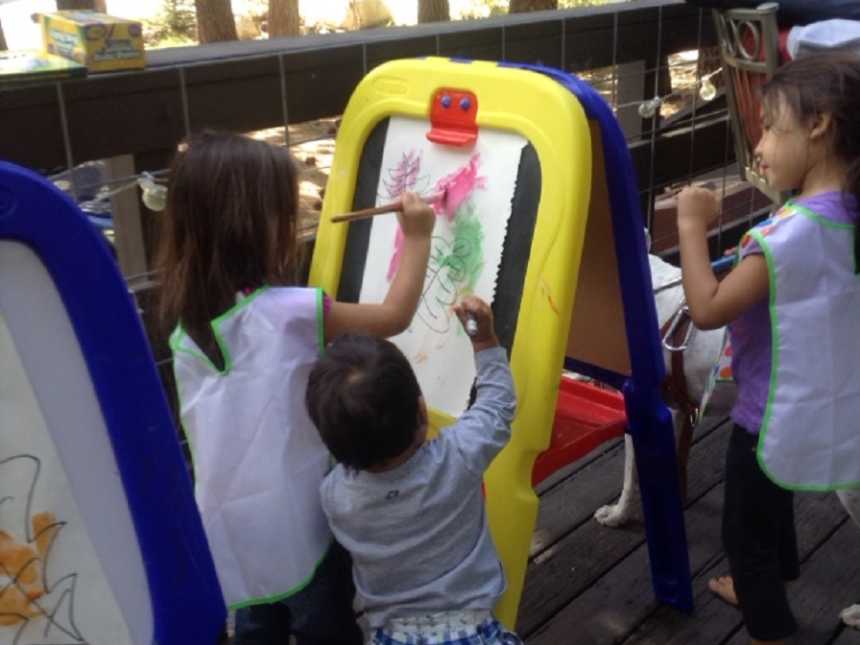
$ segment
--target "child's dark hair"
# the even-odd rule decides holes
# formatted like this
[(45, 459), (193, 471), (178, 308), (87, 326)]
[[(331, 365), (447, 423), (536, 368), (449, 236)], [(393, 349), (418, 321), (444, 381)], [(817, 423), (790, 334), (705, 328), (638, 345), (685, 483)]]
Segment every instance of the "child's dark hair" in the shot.
[[(790, 62), (779, 68), (771, 79), (763, 88), (763, 105), (765, 112), (776, 116), (781, 105), (786, 105), (801, 123), (825, 113), (831, 114), (833, 126), (832, 140), (834, 153), (847, 165), (848, 170), (844, 192), (855, 197), (860, 205), (860, 55), (851, 50), (832, 50), (825, 52), (804, 56)], [(860, 273), (860, 234), (855, 239), (855, 265)]]
[(422, 421), (419, 406), (420, 388), (408, 360), (394, 344), (386, 340), (363, 335), (347, 334), (338, 337), (328, 347), (311, 372), (306, 395), (306, 405), (310, 416), (317, 428), (323, 441), (337, 461), (350, 469), (363, 470), (382, 464), (404, 453), (413, 443)]
[(298, 199), (297, 170), (287, 149), (233, 133), (203, 132), (192, 137), (181, 146), (171, 165), (166, 210), (163, 216), (157, 259), (161, 282), (159, 316), (164, 327), (170, 329), (178, 322), (207, 355), (217, 364), (224, 364), (209, 322), (233, 306), (237, 292), (267, 284), (282, 285), (295, 283), (299, 264), (296, 245)]

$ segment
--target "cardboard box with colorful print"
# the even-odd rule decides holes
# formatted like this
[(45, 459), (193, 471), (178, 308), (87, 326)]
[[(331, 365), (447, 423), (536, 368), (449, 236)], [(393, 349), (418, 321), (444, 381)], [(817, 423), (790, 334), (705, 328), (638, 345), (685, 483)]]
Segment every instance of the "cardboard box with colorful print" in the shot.
[(86, 66), (92, 72), (138, 69), (145, 67), (145, 58), (142, 28), (139, 22), (123, 19), (92, 11), (72, 10), (40, 15), (45, 51), (77, 62)]

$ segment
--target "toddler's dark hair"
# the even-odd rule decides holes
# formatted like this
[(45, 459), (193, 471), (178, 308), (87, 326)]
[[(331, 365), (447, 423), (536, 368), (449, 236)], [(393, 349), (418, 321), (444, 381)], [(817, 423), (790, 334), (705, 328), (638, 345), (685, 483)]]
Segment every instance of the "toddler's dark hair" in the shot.
[(421, 423), (419, 407), (420, 388), (408, 360), (394, 344), (386, 340), (363, 335), (347, 334), (336, 338), (328, 347), (311, 372), (306, 395), (307, 410), (323, 441), (337, 461), (354, 470), (364, 470), (383, 463), (404, 453), (413, 443)]

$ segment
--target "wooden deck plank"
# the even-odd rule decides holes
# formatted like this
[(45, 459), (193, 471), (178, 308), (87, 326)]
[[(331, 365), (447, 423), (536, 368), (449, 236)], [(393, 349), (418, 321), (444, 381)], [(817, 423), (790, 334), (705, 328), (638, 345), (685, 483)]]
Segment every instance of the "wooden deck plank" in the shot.
[[(551, 621), (529, 638), (529, 645), (555, 645), (564, 642), (565, 636), (576, 625), (578, 643), (592, 643), (615, 642), (625, 637), (659, 607), (652, 591), (647, 546), (643, 543), (578, 597), (555, 615)], [(720, 510), (723, 494), (723, 486), (718, 484), (686, 511), (691, 568), (694, 574), (703, 570), (713, 563), (720, 553)]]
[[(623, 529), (606, 529), (590, 518), (596, 507), (617, 497), (624, 451), (619, 451), (591, 464), (570, 482), (551, 491), (554, 495), (569, 498), (565, 507), (563, 500), (556, 502), (562, 513), (567, 507), (580, 522), (567, 534), (538, 553), (530, 565), (527, 573), (518, 629), (526, 637), (547, 622), (560, 610), (633, 551), (645, 543), (644, 533), (639, 523)], [(728, 434), (719, 427), (701, 437), (690, 454), (689, 475), (689, 498), (694, 501), (721, 481), (723, 457)], [(539, 525), (538, 531), (559, 532), (563, 522), (556, 516), (551, 527)]]
[[(724, 558), (720, 556), (713, 565), (694, 578), (694, 600), (696, 609), (692, 617), (687, 617), (668, 607), (660, 607), (631, 634), (623, 641), (624, 645), (656, 645), (723, 644), (736, 637), (741, 638), (740, 642), (746, 642), (745, 632), (738, 637), (739, 632), (743, 632), (740, 613), (714, 596), (707, 588), (706, 584), (709, 577), (726, 573), (727, 565)], [(829, 538), (836, 527), (845, 522), (846, 515), (835, 495), (799, 494), (796, 499), (796, 520), (800, 554), (805, 567), (810, 555)], [(616, 642), (608, 639), (595, 641), (595, 643)], [(815, 642), (797, 641), (807, 645), (815, 645)], [(791, 593), (804, 593), (801, 587)]]
[[(657, 607), (650, 590), (647, 563), (647, 552), (644, 545), (635, 550), (573, 602), (555, 615), (549, 624), (531, 636), (530, 643), (541, 644), (559, 643), (572, 625), (579, 625), (579, 634), (584, 642), (600, 642), (623, 637)], [(722, 501), (722, 487), (713, 491), (687, 511), (688, 540), (690, 545), (691, 569), (695, 575), (723, 556), (720, 538), (720, 517)], [(860, 591), (860, 583), (851, 583), (852, 577), (860, 579), (854, 567), (849, 568), (848, 583), (844, 585), (830, 576), (831, 564), (827, 561), (820, 563), (822, 557), (815, 553), (816, 562), (805, 566), (813, 571), (813, 576), (825, 577), (820, 588), (834, 590), (838, 587), (842, 592), (838, 594), (828, 591), (826, 596), (814, 596), (823, 615), (815, 618), (815, 622), (823, 622), (823, 626), (804, 630), (800, 643), (829, 642), (819, 634), (832, 635), (836, 630), (834, 606), (841, 608), (853, 602)], [(836, 549), (844, 548), (843, 553), (857, 553), (860, 545), (860, 530), (849, 521), (849, 534)], [(802, 598), (797, 604), (798, 619), (806, 625), (813, 622), (802, 607), (811, 600)], [(739, 636), (731, 641), (732, 645), (746, 643), (746, 636)], [(834, 548), (829, 541), (824, 543), (824, 553), (830, 554)], [(855, 560), (860, 567), (860, 559)]]
[(842, 631), (832, 643), (832, 645), (860, 645), (860, 630), (846, 627)]
[(623, 464), (623, 440), (619, 440), (605, 453), (574, 471), (564, 481), (541, 496), (538, 518), (530, 549), (530, 556), (534, 559), (580, 525), (590, 519), (595, 507), (611, 502), (619, 493)]
[[(846, 519), (809, 557), (802, 567), (799, 580), (788, 587), (789, 600), (800, 629), (794, 641), (805, 644), (823, 644), (831, 642), (843, 629), (839, 614), (839, 610), (855, 601), (860, 591), (860, 559), (857, 555), (860, 544), (860, 532), (854, 523)], [(747, 639), (745, 633), (739, 633), (726, 645), (746, 645)]]
[(535, 487), (535, 491), (538, 496), (542, 498), (554, 488), (562, 484), (573, 475), (578, 472), (591, 463), (604, 457), (615, 449), (623, 442), (623, 438), (616, 438), (608, 441), (591, 451), (586, 455), (574, 462), (557, 470), (548, 476)]
[[(536, 557), (579, 525), (593, 517), (594, 510), (617, 499), (623, 479), (623, 439), (617, 439), (592, 452), (565, 469), (566, 475), (562, 478), (558, 472), (546, 481), (553, 481), (551, 486), (545, 485), (539, 488), (540, 502), (539, 514), (529, 556)], [(727, 420), (723, 418), (706, 417), (695, 433), (694, 446)]]

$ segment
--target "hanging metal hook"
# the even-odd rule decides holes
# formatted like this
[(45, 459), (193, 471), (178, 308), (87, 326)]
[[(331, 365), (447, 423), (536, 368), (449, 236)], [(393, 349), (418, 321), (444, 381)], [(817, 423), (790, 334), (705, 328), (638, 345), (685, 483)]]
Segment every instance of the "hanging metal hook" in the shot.
[(689, 317), (689, 307), (684, 303), (674, 316), (662, 340), (663, 347), (670, 352), (682, 352), (686, 350), (694, 333), (695, 327), (692, 323), (688, 326), (684, 339), (680, 345), (672, 345), (672, 339), (675, 332), (685, 317)]

